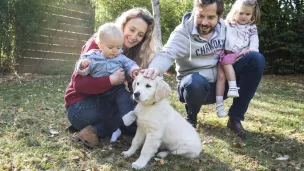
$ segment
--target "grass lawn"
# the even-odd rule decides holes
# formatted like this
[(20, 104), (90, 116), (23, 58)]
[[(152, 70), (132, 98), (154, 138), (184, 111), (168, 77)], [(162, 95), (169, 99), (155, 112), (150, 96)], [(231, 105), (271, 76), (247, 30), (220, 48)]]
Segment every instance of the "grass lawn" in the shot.
[[(65, 88), (71, 76), (55, 76), (25, 75), (20, 78), (8, 77), (0, 77), (0, 170), (62, 170), (66, 171), (85, 170), (95, 171), (108, 170), (132, 170), (131, 165), (139, 156), (139, 150), (133, 157), (125, 159), (119, 154), (130, 147), (132, 137), (123, 136), (116, 144), (110, 144), (108, 139), (104, 139), (102, 148), (91, 150), (85, 148), (79, 143), (71, 141), (71, 135), (64, 131), (69, 124), (63, 104), (63, 99)], [(150, 171), (155, 170), (180, 170), (184, 171), (221, 170), (304, 170), (304, 74), (295, 76), (264, 76), (262, 81), (254, 98), (251, 102), (243, 125), (252, 135), (248, 140), (241, 140), (226, 128), (227, 118), (221, 119), (217, 118), (213, 105), (203, 106), (199, 115), (199, 123), (197, 131), (201, 137), (203, 151), (198, 159), (189, 159), (176, 156), (170, 156), (164, 160), (153, 158), (144, 170)], [(179, 102), (176, 95), (176, 82), (174, 77), (165, 77), (173, 90), (170, 97), (171, 105), (185, 116), (184, 105)], [(225, 101), (227, 110), (233, 101), (229, 99)]]

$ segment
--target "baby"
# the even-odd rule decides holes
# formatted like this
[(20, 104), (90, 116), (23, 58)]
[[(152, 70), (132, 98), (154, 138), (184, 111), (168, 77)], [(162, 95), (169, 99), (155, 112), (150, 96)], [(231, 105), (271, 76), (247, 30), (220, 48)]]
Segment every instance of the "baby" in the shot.
[[(127, 76), (132, 77), (132, 73), (140, 67), (133, 61), (122, 54), (123, 34), (120, 28), (113, 23), (107, 23), (100, 26), (96, 35), (96, 43), (100, 49), (95, 49), (88, 52), (82, 55), (79, 60), (76, 64), (77, 73), (81, 75), (90, 75), (93, 77), (101, 77), (112, 74), (119, 69), (122, 68), (125, 70)], [(118, 106), (119, 112), (121, 117), (133, 110), (135, 106), (135, 102), (131, 98), (131, 93), (127, 91), (127, 90), (124, 84), (123, 84), (112, 87), (110, 90), (101, 94), (100, 96), (108, 98), (110, 102), (114, 103)], [(120, 127), (122, 123), (117, 123), (117, 129), (112, 133), (111, 142), (116, 142), (118, 138), (121, 134)]]

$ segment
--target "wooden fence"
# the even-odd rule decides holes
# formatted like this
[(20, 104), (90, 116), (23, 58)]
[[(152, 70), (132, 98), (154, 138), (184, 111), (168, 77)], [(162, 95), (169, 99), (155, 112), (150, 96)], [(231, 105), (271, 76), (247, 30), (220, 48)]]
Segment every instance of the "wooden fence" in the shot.
[(25, 73), (56, 74), (71, 74), (73, 70), (75, 63), (79, 57), (81, 48), (93, 33), (94, 27), (94, 10), (88, 5), (82, 5), (71, 3), (48, 5), (47, 18), (43, 21), (43, 25), (39, 34), (35, 35), (33, 40), (28, 42), (27, 47), (23, 50), (23, 54), (19, 62), (18, 71), (20, 73)]

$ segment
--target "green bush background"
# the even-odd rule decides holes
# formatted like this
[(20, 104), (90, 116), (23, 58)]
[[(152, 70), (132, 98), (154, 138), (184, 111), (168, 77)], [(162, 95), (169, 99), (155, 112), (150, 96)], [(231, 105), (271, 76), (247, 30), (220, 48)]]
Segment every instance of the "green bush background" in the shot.
[[(13, 71), (14, 67), (22, 53), (21, 49), (31, 37), (31, 34), (39, 32), (42, 20), (46, 17), (44, 11), (47, 10), (45, 4), (52, 3), (72, 2), (81, 3), (90, 3), (95, 10), (95, 28), (105, 22), (114, 21), (116, 17), (124, 11), (133, 7), (145, 7), (152, 12), (151, 0), (121, 0), (117, 1), (107, 0), (86, 0), (88, 1), (75, 0), (0, 0), (0, 73)], [(258, 27), (260, 42), (260, 52), (265, 56), (267, 64), (266, 73), (271, 74), (285, 74), (304, 73), (304, 29), (303, 0), (258, 0), (262, 13), (261, 18), (261, 22)], [(162, 39), (164, 45), (172, 31), (181, 21), (183, 14), (192, 11), (192, 0), (160, 0)], [(229, 10), (234, 0), (225, 0), (225, 15)]]

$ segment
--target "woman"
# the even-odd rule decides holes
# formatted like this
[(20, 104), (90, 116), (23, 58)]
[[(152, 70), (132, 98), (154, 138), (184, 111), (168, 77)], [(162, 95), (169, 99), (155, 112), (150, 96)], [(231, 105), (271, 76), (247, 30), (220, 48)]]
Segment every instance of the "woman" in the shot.
[[(77, 134), (81, 141), (92, 148), (99, 145), (99, 138), (103, 138), (109, 135), (114, 131), (115, 131), (113, 125), (121, 123), (121, 118), (116, 118), (118, 110), (114, 104), (109, 103), (108, 99), (103, 97), (102, 94), (115, 86), (124, 82), (125, 76), (122, 68), (109, 76), (94, 78), (90, 76), (83, 76), (73, 73), (71, 80), (67, 87), (65, 95), (65, 106), (67, 109), (68, 118), (74, 128), (80, 130)], [(159, 45), (156, 36), (155, 22), (150, 12), (142, 8), (133, 8), (123, 13), (115, 22), (120, 25), (123, 32), (124, 38), (123, 51), (126, 56), (135, 61), (140, 66), (143, 68), (147, 68), (148, 64), (158, 51)], [(91, 49), (98, 49), (98, 48), (93, 35), (84, 46), (81, 53), (85, 53)], [(134, 134), (136, 130), (134, 128), (129, 130), (122, 128), (123, 132)]]

